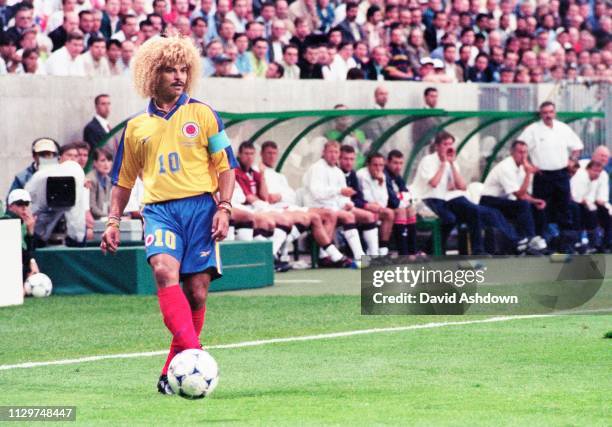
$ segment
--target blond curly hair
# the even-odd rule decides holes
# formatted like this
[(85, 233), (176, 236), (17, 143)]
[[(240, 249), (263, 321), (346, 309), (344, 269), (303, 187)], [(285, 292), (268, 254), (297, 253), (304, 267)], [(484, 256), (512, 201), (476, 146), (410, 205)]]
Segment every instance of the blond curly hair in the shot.
[(185, 91), (191, 93), (200, 76), (201, 63), (200, 54), (190, 38), (177, 36), (171, 37), (155, 37), (148, 40), (139, 48), (132, 61), (133, 67), (133, 78), (136, 91), (144, 98), (159, 98), (158, 90), (160, 77), (160, 70), (164, 67), (186, 64), (188, 68), (188, 72)]

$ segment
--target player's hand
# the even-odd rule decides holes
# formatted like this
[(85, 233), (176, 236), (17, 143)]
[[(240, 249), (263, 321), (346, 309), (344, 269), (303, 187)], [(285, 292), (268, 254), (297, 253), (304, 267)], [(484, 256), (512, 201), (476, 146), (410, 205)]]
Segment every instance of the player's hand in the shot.
[(120, 243), (120, 231), (117, 227), (113, 226), (107, 226), (107, 227), (102, 236), (102, 241), (100, 247), (103, 253), (106, 254), (108, 250), (108, 252), (115, 253), (117, 250)]
[(356, 192), (353, 188), (349, 187), (345, 187), (341, 189), (341, 195), (347, 197), (351, 197), (356, 194)]
[(212, 238), (215, 240), (220, 241), (224, 240), (227, 236), (229, 227), (229, 220), (230, 216), (228, 212), (223, 209), (218, 209), (213, 218), (212, 225)]
[(366, 207), (367, 209), (368, 210), (374, 213), (379, 213), (382, 209), (382, 208), (378, 203), (374, 202), (372, 203), (367, 203)]

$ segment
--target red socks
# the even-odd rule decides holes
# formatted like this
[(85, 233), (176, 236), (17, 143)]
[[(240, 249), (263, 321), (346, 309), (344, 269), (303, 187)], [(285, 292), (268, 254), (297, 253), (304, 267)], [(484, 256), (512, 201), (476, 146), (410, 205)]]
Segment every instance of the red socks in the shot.
[(204, 323), (205, 313), (205, 307), (199, 310), (192, 312), (187, 299), (180, 286), (176, 285), (158, 290), (158, 296), (160, 308), (164, 319), (165, 324), (172, 334), (173, 338), (168, 357), (162, 371), (163, 375), (167, 374), (167, 370), (172, 358), (182, 350), (192, 348), (201, 348), (198, 338)]

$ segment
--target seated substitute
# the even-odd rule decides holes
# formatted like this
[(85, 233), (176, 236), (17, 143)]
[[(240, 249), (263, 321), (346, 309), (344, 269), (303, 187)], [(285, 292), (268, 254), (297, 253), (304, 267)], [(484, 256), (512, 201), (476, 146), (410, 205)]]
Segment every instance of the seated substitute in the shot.
[[(570, 202), (570, 211), (572, 214), (572, 222), (576, 228), (587, 233), (588, 242), (586, 244), (588, 249), (593, 249), (604, 252), (608, 250), (610, 242), (606, 240), (610, 235), (611, 222), (610, 217), (612, 209), (609, 204), (598, 202), (599, 179), (603, 171), (603, 166), (601, 163), (591, 160), (585, 168), (579, 168), (571, 179), (570, 184), (573, 202)], [(603, 239), (599, 239), (596, 232), (598, 225), (603, 229)]]
[(350, 199), (356, 192), (351, 188), (347, 186), (345, 175), (338, 166), (340, 151), (340, 144), (336, 141), (330, 140), (324, 145), (323, 156), (309, 168), (303, 178), (303, 182), (305, 189), (305, 204), (310, 207), (330, 209), (336, 213), (338, 221), (342, 226), (342, 233), (348, 244), (353, 254), (353, 258), (358, 265), (364, 253), (357, 229), (356, 218), (354, 211), (355, 205)]
[[(544, 200), (536, 198), (529, 194), (532, 177), (536, 170), (528, 160), (528, 148), (526, 143), (516, 139), (511, 146), (510, 156), (498, 163), (490, 172), (485, 181), (481, 195), (480, 204), (500, 211), (506, 218), (514, 223), (523, 244), (527, 243), (530, 250), (541, 251), (547, 248), (546, 242), (541, 236), (544, 220), (544, 210), (547, 204)], [(538, 222), (533, 218), (539, 218)], [(526, 243), (523, 239), (527, 239)]]
[(279, 150), (275, 142), (267, 141), (262, 144), (261, 153), (263, 175), (269, 192), (268, 200), (272, 207), (282, 209), (284, 213), (291, 218), (300, 234), (307, 229), (311, 229), (313, 238), (319, 246), (319, 265), (323, 267), (350, 267), (354, 264), (351, 259), (344, 256), (335, 246), (332, 239), (336, 224), (336, 215), (332, 210), (323, 208), (316, 208), (298, 207), (295, 191), (290, 187), (286, 177), (274, 169), (278, 159)]
[(351, 211), (354, 215), (367, 246), (367, 255), (380, 255), (378, 221), (384, 222), (383, 227), (387, 227), (383, 235), (383, 240), (384, 254), (388, 253), (388, 242), (392, 221), (390, 217), (390, 212), (378, 209), (379, 205), (374, 201), (367, 201), (364, 196), (360, 182), (354, 169), (356, 160), (356, 154), (355, 150), (352, 146), (342, 145), (340, 151), (339, 165), (346, 179), (346, 185), (354, 191), (351, 200), (354, 206)]
[(526, 241), (521, 241), (514, 229), (497, 209), (474, 204), (465, 197), (466, 183), (459, 170), (456, 160), (456, 152), (453, 146), (455, 140), (454, 136), (446, 132), (441, 132), (436, 135), (434, 142), (434, 152), (424, 157), (419, 164), (415, 183), (419, 189), (419, 193), (428, 207), (439, 217), (442, 224), (442, 240), (444, 246), (452, 228), (460, 221), (467, 224), (469, 229), (473, 254), (483, 254), (482, 227), (486, 226), (493, 227), (500, 231), (509, 242), (520, 252), (526, 250)]
[[(370, 153), (366, 159), (366, 167), (357, 171), (356, 176), (363, 194), (363, 198), (365, 203), (362, 208), (376, 215), (380, 222), (380, 242), (378, 254), (383, 256), (389, 254), (388, 246), (394, 222), (395, 216), (393, 209), (388, 206), (389, 195), (387, 179), (384, 172), (385, 164), (385, 160), (383, 155), (379, 153)], [(366, 233), (364, 230), (364, 239)]]
[(416, 232), (416, 210), (413, 205), (413, 198), (402, 176), (402, 172), (404, 168), (404, 155), (398, 150), (391, 150), (388, 155), (384, 172), (386, 176), (387, 180), (388, 202), (387, 206), (394, 210), (394, 215), (393, 234), (396, 240), (399, 255), (413, 255), (417, 253)]

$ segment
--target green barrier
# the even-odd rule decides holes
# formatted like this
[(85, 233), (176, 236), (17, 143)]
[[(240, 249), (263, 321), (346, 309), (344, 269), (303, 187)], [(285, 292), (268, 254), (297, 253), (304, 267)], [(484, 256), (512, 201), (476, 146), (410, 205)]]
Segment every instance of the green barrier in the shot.
[[(35, 256), (41, 270), (53, 280), (54, 294), (67, 295), (96, 293), (107, 294), (133, 294), (148, 295), (155, 294), (156, 288), (151, 269), (146, 260), (144, 246), (136, 247), (120, 247), (115, 255), (103, 255), (99, 248), (78, 248), (54, 247), (37, 250)], [(211, 291), (224, 291), (272, 286), (274, 282), (274, 271), (271, 242), (222, 242), (220, 246), (223, 276), (211, 284)]]

